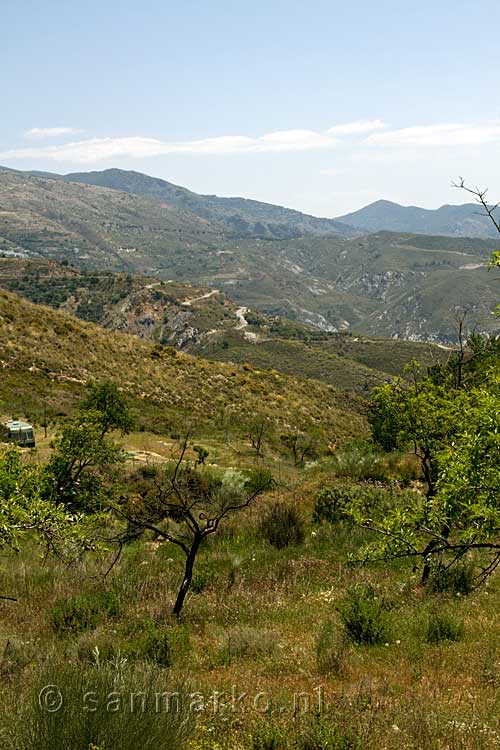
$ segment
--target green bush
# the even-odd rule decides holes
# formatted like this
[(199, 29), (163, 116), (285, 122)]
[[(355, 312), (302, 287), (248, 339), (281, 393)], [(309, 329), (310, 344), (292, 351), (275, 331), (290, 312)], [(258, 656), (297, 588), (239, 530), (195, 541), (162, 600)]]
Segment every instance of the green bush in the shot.
[(124, 643), (123, 654), (131, 660), (140, 660), (153, 663), (162, 667), (170, 667), (177, 656), (188, 651), (189, 647), (189, 637), (185, 628), (178, 626), (159, 626), (150, 620), (146, 620), (138, 631)]
[(304, 524), (303, 518), (295, 508), (281, 503), (277, 503), (271, 507), (262, 520), (258, 530), (259, 536), (263, 538), (278, 549), (282, 549), (286, 547), (299, 545), (303, 543), (305, 537)]
[(379, 512), (391, 505), (391, 494), (386, 490), (367, 484), (347, 484), (339, 483), (328, 487), (323, 487), (316, 495), (313, 513), (313, 521), (317, 523), (324, 521), (331, 523), (336, 523), (342, 520), (349, 520), (349, 509), (359, 509), (365, 514), (371, 514), (377, 511)]
[(297, 725), (292, 729), (276, 721), (262, 720), (255, 724), (248, 739), (247, 743), (251, 750), (361, 750), (362, 746), (360, 741), (351, 730), (344, 730), (335, 723), (321, 718), (305, 722), (305, 726)]
[(459, 563), (449, 566), (439, 565), (433, 572), (429, 581), (429, 588), (431, 592), (438, 593), (468, 595), (475, 589), (475, 579), (474, 566), (466, 563)]
[[(131, 665), (122, 660), (114, 664), (86, 665), (53, 661), (32, 673), (28, 685), (25, 679), (3, 695), (0, 717), (0, 733), (2, 750), (122, 750), (183, 750), (193, 733), (193, 721), (188, 709), (189, 700), (183, 701), (184, 689), (167, 681), (164, 673), (137, 665)], [(178, 693), (180, 710), (166, 710), (162, 701), (158, 711), (156, 695)], [(53, 686), (51, 696), (46, 690), (50, 711), (39, 698), (46, 686)], [(59, 695), (62, 699), (60, 709), (55, 711)]]
[(431, 611), (428, 619), (425, 637), (428, 643), (433, 644), (444, 642), (452, 642), (461, 640), (464, 635), (464, 625), (463, 620), (450, 612), (442, 609), (440, 610), (435, 609)]
[(72, 633), (95, 628), (98, 624), (107, 619), (116, 617), (119, 612), (119, 604), (116, 595), (110, 591), (95, 591), (70, 597), (57, 603), (51, 610), (51, 622), (53, 630), (58, 633)]
[(390, 640), (390, 632), (388, 620), (387, 603), (375, 591), (371, 585), (359, 585), (350, 589), (338, 608), (339, 614), (347, 636), (353, 643), (368, 645), (380, 645)]
[(196, 594), (200, 593), (211, 586), (217, 578), (217, 574), (214, 568), (207, 561), (197, 563), (194, 569), (192, 582), (191, 585), (191, 591)]

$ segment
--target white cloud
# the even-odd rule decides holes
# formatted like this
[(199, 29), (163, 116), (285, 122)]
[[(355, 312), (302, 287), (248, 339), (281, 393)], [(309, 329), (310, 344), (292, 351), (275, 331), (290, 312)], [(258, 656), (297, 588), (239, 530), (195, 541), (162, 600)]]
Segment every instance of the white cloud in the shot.
[(85, 132), (81, 129), (68, 127), (62, 127), (40, 128), (35, 127), (25, 131), (24, 135), (30, 138), (42, 139), (47, 138), (58, 137), (68, 135), (75, 135)]
[(308, 130), (287, 130), (268, 133), (259, 137), (237, 136), (225, 136), (189, 141), (167, 141), (143, 137), (95, 138), (77, 141), (59, 145), (38, 147), (18, 148), (0, 153), (1, 159), (45, 159), (53, 161), (88, 163), (106, 160), (117, 157), (140, 158), (174, 154), (210, 154), (215, 155), (245, 153), (299, 151), (336, 146), (337, 140), (330, 135)]
[(385, 128), (386, 126), (384, 122), (378, 119), (374, 120), (359, 120), (348, 123), (336, 125), (330, 128), (327, 132), (328, 134), (337, 135), (357, 135), (367, 133)]
[(386, 131), (382, 133), (374, 133), (365, 139), (365, 143), (393, 146), (431, 147), (442, 146), (466, 146), (479, 145), (496, 141), (500, 141), (500, 123), (494, 123), (484, 124), (446, 123), (431, 125), (409, 127)]
[[(242, 135), (224, 136), (186, 141), (171, 141), (140, 136), (91, 138), (51, 145), (35, 145), (7, 150), (0, 153), (0, 160), (39, 160), (83, 164), (90, 164), (122, 158), (137, 159), (175, 154), (218, 155), (293, 152), (335, 148), (343, 139), (347, 147), (373, 146), (404, 147), (418, 157), (418, 149), (422, 147), (459, 146), (473, 146), (500, 140), (500, 123), (457, 124), (451, 123), (417, 126), (388, 130), (382, 120), (360, 120), (336, 125), (325, 131), (291, 129), (272, 132), (255, 137)], [(27, 132), (35, 138), (72, 134), (76, 129), (66, 128), (35, 128)], [(351, 159), (364, 154), (363, 158), (371, 158), (365, 147), (362, 152), (352, 151)], [(378, 152), (372, 151), (372, 157)]]

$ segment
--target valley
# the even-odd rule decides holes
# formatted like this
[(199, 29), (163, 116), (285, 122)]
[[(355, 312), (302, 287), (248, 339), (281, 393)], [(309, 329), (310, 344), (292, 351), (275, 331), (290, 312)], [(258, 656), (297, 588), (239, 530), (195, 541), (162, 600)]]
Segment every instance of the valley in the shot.
[(96, 269), (141, 275), (220, 290), (239, 305), (307, 324), (328, 332), (343, 332), (418, 341), (455, 342), (457, 310), (466, 310), (468, 329), (493, 333), (499, 325), (491, 312), (497, 300), (494, 274), (487, 272), (487, 262), (496, 246), (494, 240), (431, 236), (393, 232), (380, 232), (363, 236), (343, 236), (334, 232), (328, 237), (313, 234), (284, 239), (238, 236), (224, 222), (196, 215), (190, 208), (154, 198), (129, 192), (128, 173), (113, 170), (113, 188), (85, 184), (80, 174), (78, 183), (8, 171), (0, 172), (0, 256), (53, 260), (91, 271)]

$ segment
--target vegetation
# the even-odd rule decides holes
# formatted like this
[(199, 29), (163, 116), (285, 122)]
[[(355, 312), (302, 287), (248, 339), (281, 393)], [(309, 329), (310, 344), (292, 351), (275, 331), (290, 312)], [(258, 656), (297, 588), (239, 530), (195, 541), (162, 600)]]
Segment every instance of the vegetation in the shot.
[[(499, 525), (499, 340), (458, 332), (458, 347), (447, 356), (376, 387), (367, 419), (361, 399), (320, 382), (244, 366), (197, 360), (170, 347), (104, 330), (49, 308), (38, 308), (8, 293), (0, 295), (0, 332), (3, 409), (38, 414), (36, 450), (0, 446), (0, 706), (0, 745), (9, 749), (114, 750), (139, 746), (191, 750), (313, 750), (382, 749), (485, 750), (499, 743), (498, 689)], [(270, 324), (254, 317), (254, 328)], [(38, 429), (44, 419), (47, 439)]]
[[(483, 333), (499, 328), (489, 314), (496, 301), (497, 290), (485, 266), (495, 247), (494, 239), (468, 239), (380, 232), (359, 238), (343, 225), (255, 202), (199, 196), (134, 173), (97, 173), (71, 176), (80, 183), (0, 170), (0, 196), (5, 215), (0, 232), (0, 255), (61, 261), (90, 271), (105, 268), (122, 273), (154, 276), (154, 282), (168, 279), (224, 291), (237, 303), (271, 315), (278, 315), (330, 332), (359, 332), (370, 335), (456, 343), (455, 310), (457, 303), (471, 311), (470, 327)], [(103, 320), (108, 304), (102, 292), (90, 297), (88, 308), (76, 301), (81, 313), (94, 321)], [(137, 325), (139, 331), (164, 329), (163, 343), (169, 343), (169, 325), (155, 317), (148, 308), (138, 321), (153, 318), (154, 325)], [(53, 302), (62, 301), (56, 285), (52, 285)]]

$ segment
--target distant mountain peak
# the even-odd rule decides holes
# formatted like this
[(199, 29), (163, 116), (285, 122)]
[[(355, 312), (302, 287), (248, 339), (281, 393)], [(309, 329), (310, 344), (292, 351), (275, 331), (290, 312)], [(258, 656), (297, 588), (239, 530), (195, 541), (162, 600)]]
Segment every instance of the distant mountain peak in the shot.
[(432, 235), (488, 238), (497, 236), (496, 228), (487, 216), (481, 214), (480, 208), (474, 203), (455, 205), (446, 204), (436, 209), (427, 209), (416, 206), (404, 206), (388, 200), (380, 199), (354, 212), (338, 217), (337, 220), (364, 232), (390, 231)]

